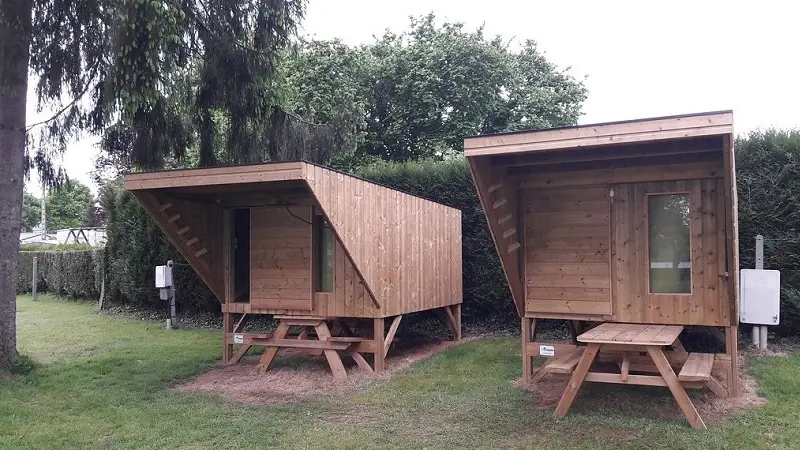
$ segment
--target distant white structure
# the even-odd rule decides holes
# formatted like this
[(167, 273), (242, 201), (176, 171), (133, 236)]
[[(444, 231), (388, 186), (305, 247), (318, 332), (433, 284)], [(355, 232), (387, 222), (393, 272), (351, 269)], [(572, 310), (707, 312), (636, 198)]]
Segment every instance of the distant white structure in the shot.
[(104, 246), (106, 242), (106, 232), (104, 227), (84, 227), (82, 228), (71, 228), (52, 231), (45, 234), (42, 230), (35, 230), (31, 232), (24, 232), (20, 234), (20, 245), (39, 244), (49, 245), (68, 244), (88, 244), (94, 247)]

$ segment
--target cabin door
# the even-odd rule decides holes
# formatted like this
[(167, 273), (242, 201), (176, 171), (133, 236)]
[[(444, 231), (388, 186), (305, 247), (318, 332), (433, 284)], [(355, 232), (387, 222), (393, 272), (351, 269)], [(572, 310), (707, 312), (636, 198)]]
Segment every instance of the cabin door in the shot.
[(726, 238), (724, 200), (721, 193), (725, 190), (723, 178), (679, 181), (668, 181), (615, 185), (614, 189), (613, 210), (613, 271), (615, 306), (614, 315), (617, 321), (662, 324), (706, 325), (723, 326), (730, 324), (731, 311), (727, 287)]
[(554, 317), (566, 315), (610, 315), (612, 311), (611, 294), (610, 227), (610, 186), (593, 186), (589, 187), (524, 191), (526, 312)]
[(312, 280), (311, 276), (312, 250), (312, 219), (310, 206), (269, 207), (251, 208), (251, 307), (283, 311), (310, 311), (312, 307)]

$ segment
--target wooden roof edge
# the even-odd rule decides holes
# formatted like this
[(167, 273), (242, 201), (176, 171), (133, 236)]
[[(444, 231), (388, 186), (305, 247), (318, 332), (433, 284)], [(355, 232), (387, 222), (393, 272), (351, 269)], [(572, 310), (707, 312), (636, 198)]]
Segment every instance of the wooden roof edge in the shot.
[(126, 190), (136, 190), (178, 187), (236, 184), (292, 180), (301, 180), (302, 161), (293, 161), (291, 162), (272, 162), (244, 165), (238, 165), (201, 168), (179, 169), (132, 173), (124, 175), (124, 185)]
[[(426, 202), (445, 208), (451, 209), (460, 212), (460, 209), (447, 205), (428, 198), (399, 189), (377, 182), (352, 174), (326, 166), (312, 162), (304, 161), (305, 164), (315, 166), (331, 172), (339, 174), (371, 184), (395, 191), (402, 195), (418, 198)], [(307, 180), (306, 172), (304, 167), (303, 178)], [(308, 189), (311, 189), (310, 184)]]
[(729, 110), (640, 119), (535, 130), (467, 137), (464, 141), (466, 157), (521, 153), (548, 150), (563, 150), (619, 144), (731, 134), (733, 133), (733, 113)]

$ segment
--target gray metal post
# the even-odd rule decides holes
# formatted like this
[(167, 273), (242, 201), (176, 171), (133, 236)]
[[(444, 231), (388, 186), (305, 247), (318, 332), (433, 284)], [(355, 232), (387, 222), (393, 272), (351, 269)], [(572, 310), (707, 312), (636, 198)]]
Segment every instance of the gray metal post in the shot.
[[(767, 345), (768, 333), (767, 326), (763, 325), (759, 326), (754, 326), (754, 336), (753, 335), (754, 344), (758, 346), (759, 349), (763, 350), (767, 350)], [(761, 235), (757, 235), (755, 239), (756, 243), (755, 256), (755, 269), (764, 269), (764, 237)], [(758, 327), (758, 332), (755, 331)]]
[[(174, 271), (172, 274), (172, 284), (169, 289), (170, 291), (170, 317), (167, 322), (167, 329), (173, 329), (177, 328), (176, 309), (176, 295), (175, 282)], [(172, 259), (167, 262), (168, 267), (172, 268), (174, 267)]]
[(35, 302), (38, 298), (38, 269), (37, 258), (35, 255), (32, 260), (32, 293), (33, 299)]

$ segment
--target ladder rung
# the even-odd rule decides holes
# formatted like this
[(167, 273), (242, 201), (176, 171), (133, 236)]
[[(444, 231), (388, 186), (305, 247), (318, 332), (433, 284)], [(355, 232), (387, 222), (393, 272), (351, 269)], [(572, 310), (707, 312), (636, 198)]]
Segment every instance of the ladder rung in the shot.
[(511, 228), (506, 230), (505, 230), (503, 234), (503, 238), (507, 238), (515, 234), (516, 233), (516, 229), (515, 228)]
[(501, 224), (511, 219), (513, 215), (509, 214), (505, 216), (500, 218), (498, 221), (499, 224)]
[(169, 224), (170, 223), (174, 223), (175, 222), (181, 217), (180, 214), (175, 214), (167, 220)]
[(184, 226), (184, 227), (179, 229), (177, 232), (177, 233), (179, 236), (184, 234), (190, 230), (190, 227), (188, 226)]
[(493, 209), (497, 209), (504, 205), (508, 203), (506, 198), (502, 198), (502, 199), (495, 201), (493, 205)]
[(509, 246), (507, 251), (508, 253), (512, 253), (518, 250), (521, 246), (522, 245), (518, 242), (514, 242)]
[(195, 236), (187, 241), (186, 244), (187, 246), (191, 246), (198, 242), (199, 240), (199, 238)]
[(489, 185), (488, 192), (490, 193), (495, 191), (501, 188), (502, 187), (502, 183), (497, 183), (490, 186)]
[(208, 250), (205, 247), (199, 250), (200, 251), (195, 252), (194, 256), (197, 257), (201, 256), (207, 253)]
[(162, 204), (159, 209), (159, 211), (163, 211), (162, 212), (172, 207), (172, 203), (167, 202), (167, 203)]

